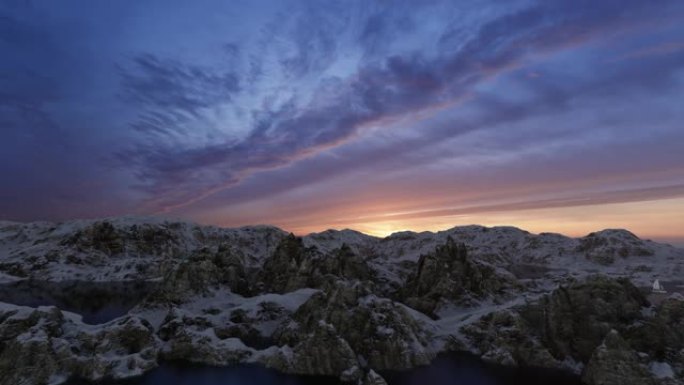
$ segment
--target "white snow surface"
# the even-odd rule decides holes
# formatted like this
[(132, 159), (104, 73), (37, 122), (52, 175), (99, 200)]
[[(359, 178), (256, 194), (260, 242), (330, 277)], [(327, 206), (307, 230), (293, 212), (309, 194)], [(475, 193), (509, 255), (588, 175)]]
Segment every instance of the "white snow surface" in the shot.
[(649, 369), (655, 377), (660, 379), (667, 378), (674, 378), (675, 374), (671, 366), (667, 363), (654, 361), (649, 365)]

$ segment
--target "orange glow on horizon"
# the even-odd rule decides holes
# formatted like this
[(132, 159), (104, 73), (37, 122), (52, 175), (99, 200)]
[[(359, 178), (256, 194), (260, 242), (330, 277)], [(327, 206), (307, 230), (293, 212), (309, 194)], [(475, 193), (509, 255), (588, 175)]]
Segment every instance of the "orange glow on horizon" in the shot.
[(280, 221), (279, 226), (300, 235), (323, 231), (330, 228), (339, 229), (347, 228), (378, 237), (384, 237), (396, 232), (408, 230), (417, 232), (426, 231), (440, 231), (456, 226), (475, 224), (487, 226), (514, 226), (534, 233), (553, 232), (575, 237), (583, 236), (591, 232), (608, 228), (626, 228), (642, 238), (672, 242), (684, 245), (684, 237), (682, 233), (684, 226), (684, 198), (662, 200), (570, 207), (508, 211), (437, 217), (413, 218), (402, 220), (376, 220), (364, 222), (337, 224), (319, 219), (309, 218), (310, 223), (295, 223), (287, 221)]

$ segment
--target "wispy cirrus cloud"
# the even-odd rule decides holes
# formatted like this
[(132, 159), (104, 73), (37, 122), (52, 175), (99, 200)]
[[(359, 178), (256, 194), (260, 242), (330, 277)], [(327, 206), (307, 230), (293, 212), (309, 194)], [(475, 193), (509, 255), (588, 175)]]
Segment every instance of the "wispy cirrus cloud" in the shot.
[[(675, 145), (681, 141), (681, 98), (684, 55), (678, 44), (684, 8), (678, 1), (535, 1), (323, 2), (299, 3), (263, 0), (258, 7), (252, 2), (117, 2), (101, 8), (80, 0), (53, 3), (6, 2), (0, 5), (0, 49), (11, 53), (0, 62), (0, 177), (10, 181), (1, 191), (0, 216), (14, 218), (64, 218), (105, 214), (167, 212), (219, 224), (241, 224), (257, 221), (282, 223), (303, 228), (322, 227), (349, 212), (380, 213), (414, 207), (434, 216), (443, 207), (484, 207), (484, 197), (520, 201), (532, 191), (549, 195), (537, 204), (549, 206), (566, 193), (576, 197), (612, 186), (612, 191), (643, 189), (634, 199), (662, 198), (654, 188), (682, 183), (678, 167), (684, 160)], [(619, 194), (608, 197), (600, 204), (619, 199)]]
[[(355, 72), (337, 81), (331, 90), (326, 83), (327, 100), (311, 100), (305, 103), (286, 105), (277, 110), (259, 114), (247, 136), (240, 140), (218, 141), (205, 146), (186, 148), (176, 146), (148, 148), (143, 146), (141, 151), (127, 153), (127, 159), (135, 159), (147, 187), (154, 197), (153, 205), (162, 210), (181, 206), (194, 202), (235, 184), (255, 171), (283, 166), (354, 138), (362, 128), (393, 120), (456, 100), (474, 91), (476, 87), (496, 75), (512, 69), (534, 55), (544, 54), (600, 38), (607, 32), (614, 33), (635, 28), (649, 20), (648, 16), (661, 17), (664, 9), (655, 9), (645, 2), (633, 1), (626, 7), (624, 2), (604, 2), (600, 4), (570, 4), (561, 0), (533, 5), (486, 22), (469, 41), (459, 44), (459, 49), (447, 55), (425, 55), (418, 51), (401, 55), (392, 55), (369, 63), (359, 62)], [(311, 67), (311, 56), (332, 57), (335, 47), (330, 41), (311, 40), (307, 34), (298, 29), (295, 35), (297, 59), (283, 59), (282, 63), (290, 73), (296, 68), (303, 74), (326, 67)], [(169, 85), (163, 82), (157, 90), (154, 81), (138, 80), (144, 86), (138, 90), (153, 97), (159, 92), (177, 96), (183, 101), (183, 90), (194, 87), (181, 82), (193, 83), (207, 78), (199, 74), (194, 78), (183, 77), (172, 92), (162, 90)], [(358, 38), (367, 42), (370, 35), (382, 36), (382, 22), (374, 15), (369, 17)], [(492, 110), (502, 118), (509, 114), (525, 114), (524, 106), (522, 110)], [(312, 93), (317, 94), (315, 86)]]
[(142, 104), (143, 110), (148, 108), (171, 114), (175, 113), (196, 116), (201, 113), (202, 109), (211, 107), (217, 104), (230, 102), (233, 94), (240, 90), (239, 80), (236, 74), (229, 72), (220, 72), (194, 65), (187, 65), (171, 60), (162, 60), (152, 54), (145, 54), (135, 58), (132, 70), (121, 70), (124, 98), (134, 103)]

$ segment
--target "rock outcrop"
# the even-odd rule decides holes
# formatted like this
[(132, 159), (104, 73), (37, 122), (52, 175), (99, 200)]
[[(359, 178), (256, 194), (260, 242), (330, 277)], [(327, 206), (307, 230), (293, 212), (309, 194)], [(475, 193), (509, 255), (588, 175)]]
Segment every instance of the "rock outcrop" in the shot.
[(345, 244), (338, 249), (333, 250), (330, 254), (323, 254), (315, 247), (305, 247), (302, 239), (291, 234), (281, 241), (272, 255), (265, 261), (262, 269), (256, 279), (258, 283), (258, 291), (284, 293), (306, 287), (317, 288), (333, 282), (339, 279), (367, 281), (371, 279), (373, 274), (368, 265)]
[(542, 332), (541, 337), (545, 345), (549, 347), (553, 355), (561, 360), (569, 357), (582, 362), (587, 362), (595, 348), (600, 344), (611, 329), (625, 330), (631, 323), (641, 317), (641, 310), (649, 304), (640, 291), (625, 279), (615, 280), (595, 275), (586, 281), (567, 286), (561, 286), (550, 295), (543, 298), (540, 304), (542, 316), (537, 325)]
[(247, 296), (251, 291), (248, 279), (244, 258), (239, 251), (234, 250), (229, 245), (218, 245), (218, 250), (214, 252), (207, 248), (200, 249), (192, 253), (188, 258), (176, 263), (171, 262), (162, 266), (163, 278), (156, 291), (150, 297), (148, 301), (175, 304), (179, 304), (194, 296), (206, 294), (213, 288), (226, 286), (235, 293)]
[(511, 366), (528, 366), (552, 368), (557, 368), (562, 366), (561, 362), (555, 358), (539, 338), (534, 337), (538, 334), (533, 325), (526, 320), (519, 312), (512, 310), (489, 313), (484, 316), (476, 323), (464, 326), (461, 330), (473, 347), (475, 353), (490, 362)]
[(606, 231), (575, 240), (555, 234), (534, 235), (514, 228), (463, 227), (435, 234), (405, 232), (381, 239), (350, 231), (329, 231), (303, 239), (268, 226), (228, 230), (174, 222), (136, 223), (122, 219), (61, 224), (11, 224), (0, 227), (0, 279), (45, 276), (58, 282), (64, 277), (93, 280), (155, 279), (153, 287), (128, 314), (98, 325), (84, 324), (78, 315), (52, 307), (31, 308), (0, 303), (0, 384), (59, 382), (72, 376), (95, 381), (105, 378), (118, 379), (140, 374), (157, 366), (159, 360), (181, 360), (213, 365), (259, 363), (288, 373), (331, 375), (353, 384), (384, 385), (380, 372), (428, 364), (440, 351), (465, 350), (488, 361), (506, 365), (557, 368), (575, 371), (589, 385), (631, 384), (676, 384), (684, 382), (684, 298), (674, 295), (653, 306), (631, 280), (604, 275), (588, 276), (586, 272), (623, 257), (606, 272), (644, 281), (666, 270), (657, 266), (620, 270), (634, 260), (633, 268), (657, 259), (675, 264), (669, 273), (676, 274), (677, 249), (640, 240), (626, 231)]
[(165, 272), (162, 268), (208, 250), (212, 253), (221, 253), (220, 248), (227, 246), (233, 251), (238, 251), (243, 262), (250, 267), (260, 266), (264, 258), (271, 253), (286, 233), (276, 228), (268, 226), (259, 226), (236, 229), (222, 229), (208, 226), (202, 227), (194, 224), (150, 218), (143, 220), (135, 218), (112, 218), (112, 219), (58, 223), (39, 222), (28, 224), (0, 222), (0, 271), (15, 277), (55, 280), (142, 280), (162, 277)]
[[(625, 279), (612, 279), (600, 276), (595, 276), (583, 281), (560, 287), (537, 302), (483, 316), (478, 322), (464, 326), (461, 330), (477, 353), (486, 359), (505, 365), (519, 365), (564, 368), (575, 370), (582, 368), (583, 380), (592, 385), (676, 383), (675, 376), (684, 369), (681, 359), (684, 348), (681, 338), (681, 326), (684, 304), (680, 299), (670, 299), (653, 308), (638, 289)], [(662, 379), (647, 369), (653, 361), (673, 370), (672, 378)]]
[(644, 365), (640, 362), (638, 354), (621, 337), (617, 331), (611, 330), (605, 338), (603, 342), (593, 353), (583, 373), (583, 381), (590, 385), (654, 385), (657, 383), (653, 376)]
[(72, 376), (92, 380), (98, 380), (104, 378), (124, 378), (142, 373), (157, 366), (157, 353), (159, 347), (154, 336), (154, 330), (148, 321), (135, 316), (127, 316), (104, 326), (91, 328), (85, 326), (78, 321), (66, 318), (59, 309), (53, 307), (34, 310), (23, 307), (8, 307), (0, 311), (0, 371), (3, 375), (0, 379), (0, 384), (43, 384), (57, 382)]
[(434, 252), (420, 256), (415, 273), (401, 290), (399, 296), (407, 305), (420, 311), (434, 316), (435, 312), (443, 305), (448, 302), (453, 302), (460, 305), (474, 305), (478, 299), (504, 294), (504, 289), (514, 287), (514, 280), (509, 273), (505, 275), (498, 273), (496, 268), (486, 263), (469, 259), (466, 244), (458, 243), (449, 237), (444, 245), (437, 246)]
[(580, 239), (580, 243), (577, 247), (577, 251), (584, 254), (587, 259), (603, 265), (610, 265), (618, 258), (626, 258), (636, 256), (650, 256), (654, 255), (654, 251), (648, 244), (637, 237), (631, 232), (624, 230), (603, 230), (603, 231), (592, 233)]
[(375, 297), (362, 282), (350, 283), (338, 281), (313, 296), (296, 310), (288, 322), (284, 322), (275, 332), (273, 338), (279, 349), (276, 354), (267, 356), (261, 361), (266, 365), (288, 373), (330, 375), (340, 376), (345, 381), (367, 384), (381, 384), (385, 382), (375, 371), (405, 369), (429, 363), (436, 353), (429, 349), (430, 335), (417, 320), (410, 316), (404, 306), (387, 299)]

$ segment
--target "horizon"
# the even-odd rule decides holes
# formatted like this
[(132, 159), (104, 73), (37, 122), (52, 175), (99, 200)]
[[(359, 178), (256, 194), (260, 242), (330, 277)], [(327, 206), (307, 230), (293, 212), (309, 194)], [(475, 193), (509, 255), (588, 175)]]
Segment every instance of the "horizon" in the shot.
[(684, 247), (684, 107), (684, 3), (676, 1), (520, 1), (414, 2), (353, 1), (344, 3), (260, 1), (248, 3), (155, 1), (144, 3), (124, 1), (99, 6), (84, 0), (49, 2), (13, 0), (0, 4), (0, 51), (9, 53), (0, 68), (0, 220), (26, 221), (132, 216), (175, 217), (200, 224), (234, 227), (263, 222), (299, 234), (345, 228), (380, 237), (399, 231), (435, 231), (467, 223), (514, 226), (534, 233), (553, 232), (577, 237), (606, 228), (625, 228), (641, 237)]
[(485, 225), (477, 223), (471, 223), (455, 224), (447, 227), (416, 229), (399, 229), (386, 233), (374, 233), (360, 230), (348, 227), (328, 228), (323, 228), (308, 232), (295, 232), (283, 227), (272, 224), (262, 223), (247, 224), (236, 226), (224, 226), (206, 223), (197, 222), (178, 217), (122, 215), (122, 216), (87, 218), (78, 218), (65, 221), (7, 221), (9, 222), (25, 224), (45, 222), (59, 224), (82, 221), (94, 222), (103, 221), (110, 221), (120, 219), (129, 219), (144, 223), (148, 221), (152, 221), (179, 222), (193, 224), (200, 226), (213, 226), (224, 229), (233, 230), (244, 228), (257, 227), (273, 227), (285, 232), (293, 234), (298, 237), (304, 237), (329, 231), (341, 232), (346, 231), (352, 231), (380, 239), (404, 232), (418, 233), (428, 232), (433, 234), (458, 228), (471, 227), (483, 227), (491, 229), (496, 228), (514, 228), (535, 235), (539, 235), (545, 233), (557, 234), (571, 238), (581, 238), (596, 232), (612, 230), (625, 230), (633, 234), (642, 240), (651, 241), (668, 244), (678, 248), (684, 248), (684, 238), (655, 238), (634, 232), (627, 228), (605, 228), (595, 229), (586, 233), (576, 234), (548, 231), (532, 231), (529, 229), (508, 224), (497, 224)]

